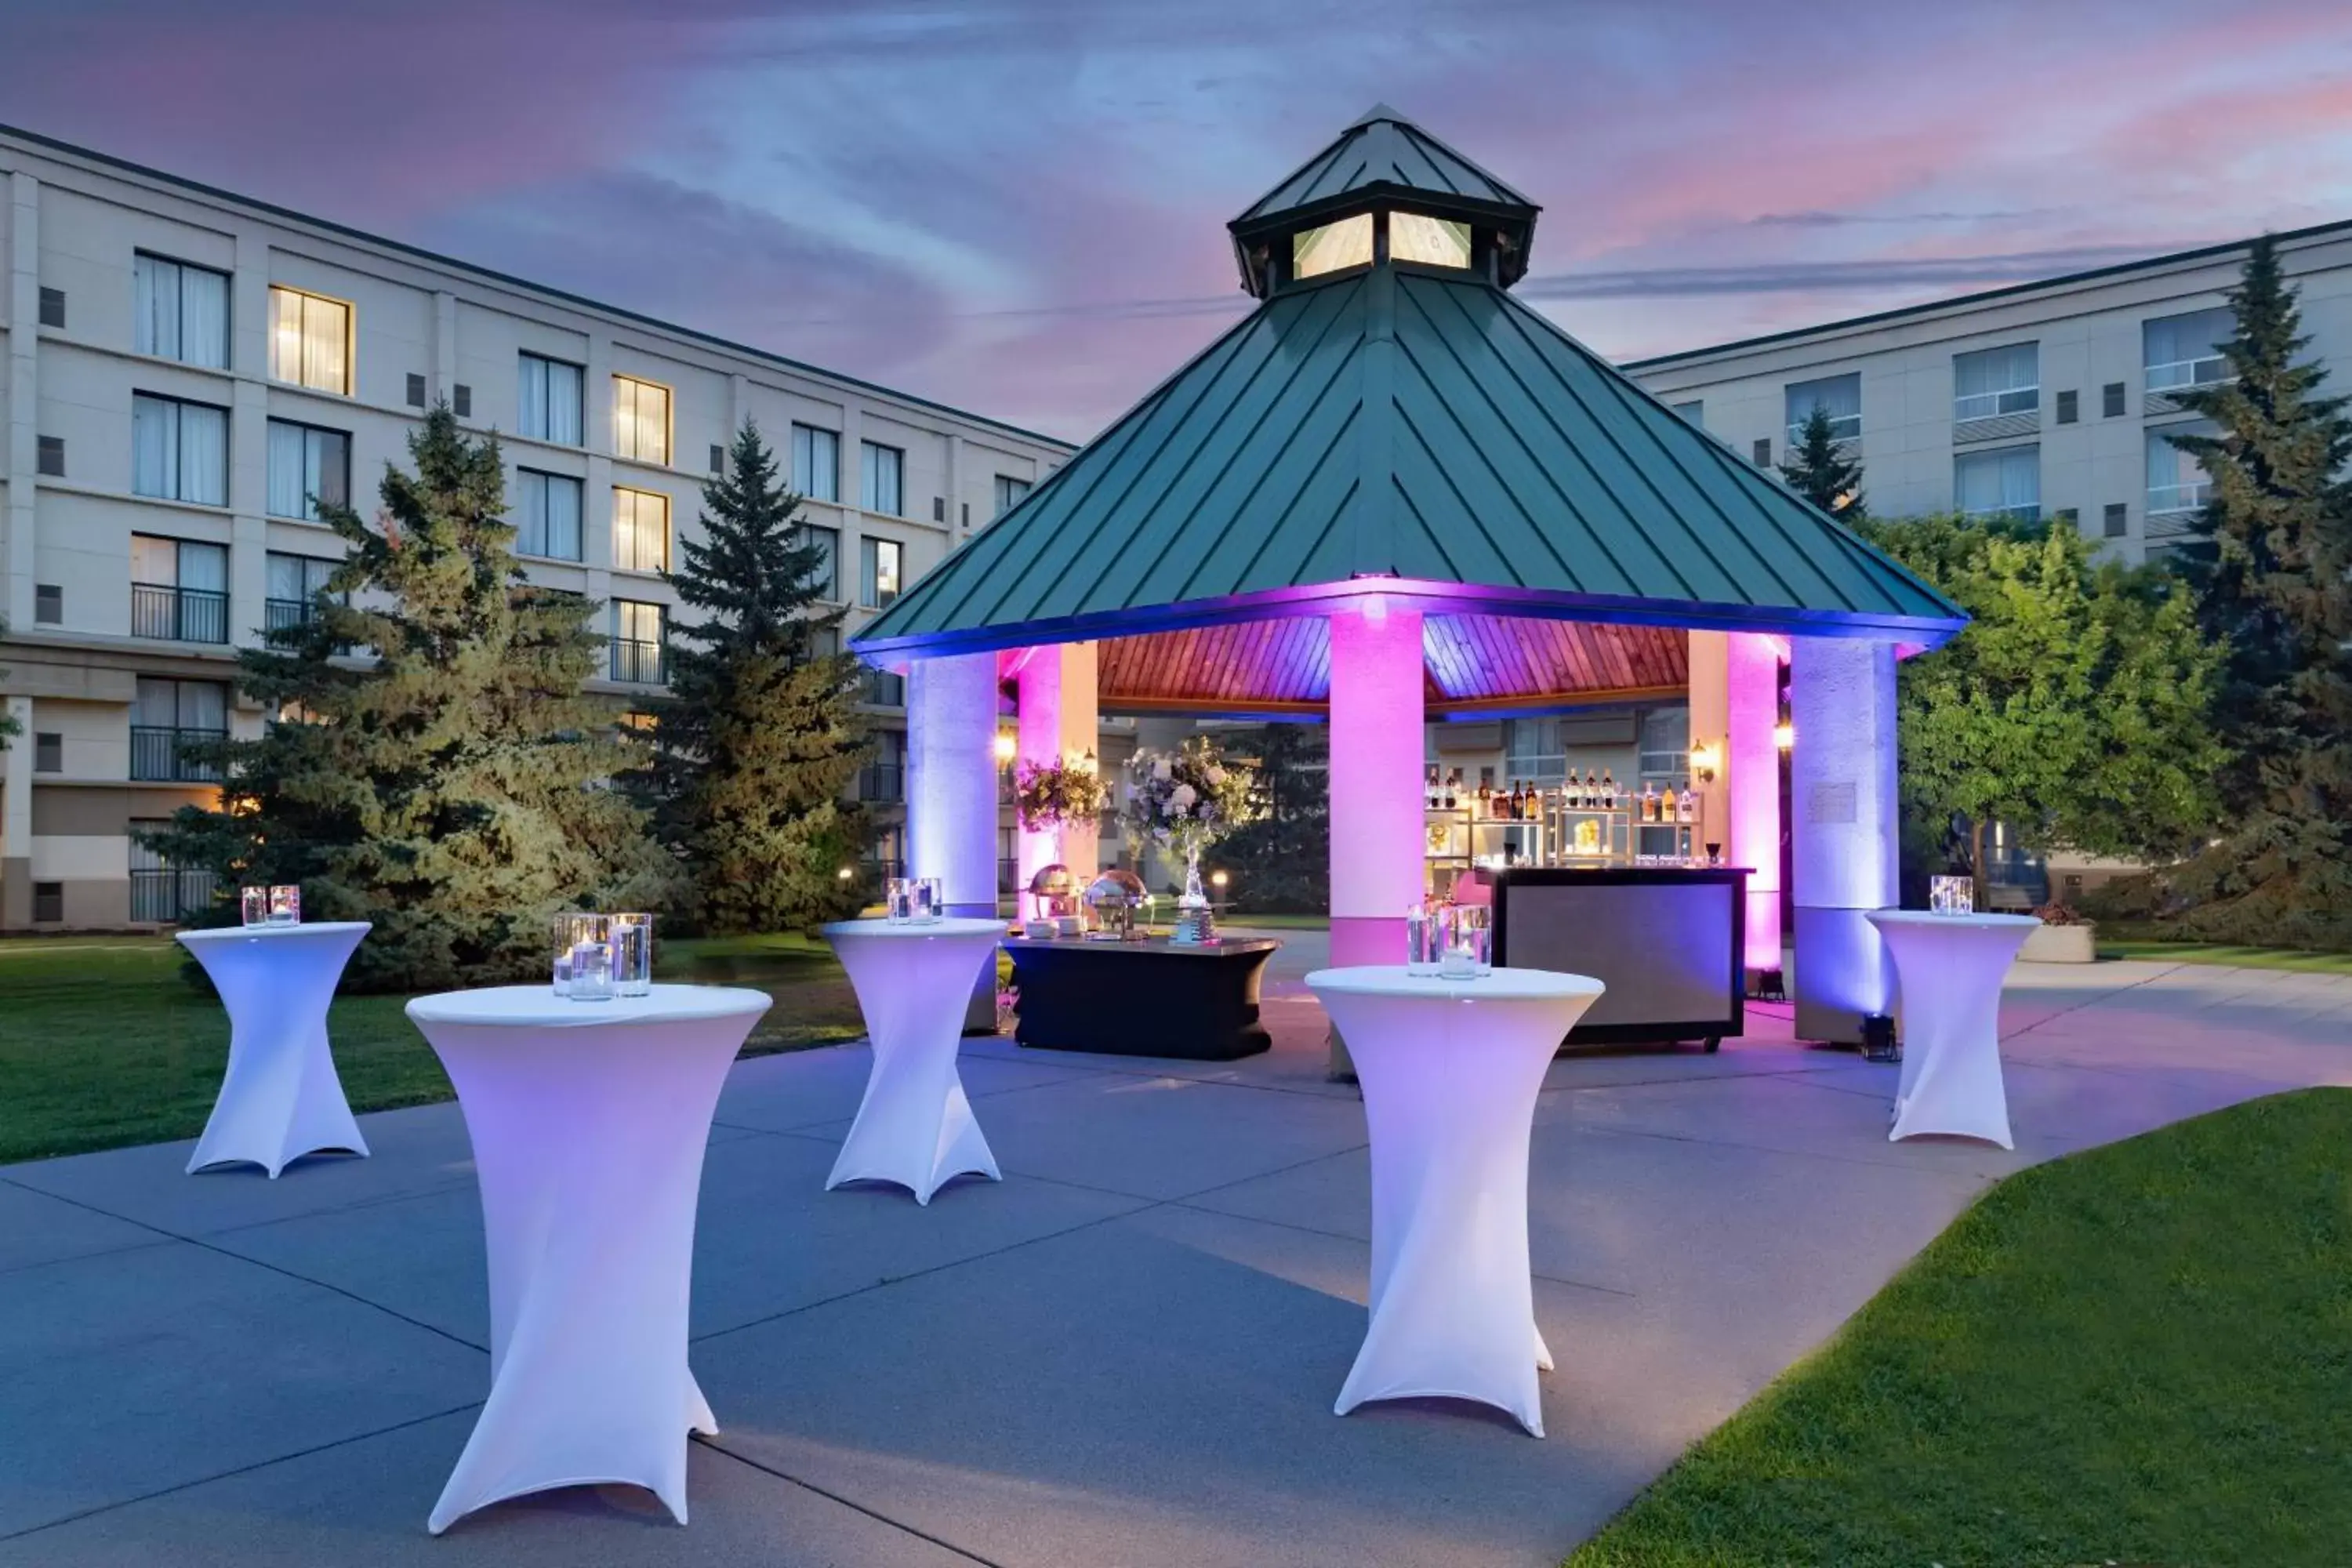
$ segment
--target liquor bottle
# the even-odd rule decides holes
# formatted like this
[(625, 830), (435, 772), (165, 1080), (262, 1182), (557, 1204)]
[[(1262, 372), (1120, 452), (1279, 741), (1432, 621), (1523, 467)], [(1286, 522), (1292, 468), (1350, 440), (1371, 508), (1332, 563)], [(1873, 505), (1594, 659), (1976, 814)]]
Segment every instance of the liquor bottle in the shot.
[(1425, 806), (1430, 809), (1439, 808), (1442, 797), (1442, 789), (1438, 769), (1433, 765), (1429, 770), (1425, 788)]
[(1444, 798), (1444, 808), (1450, 811), (1457, 808), (1457, 793), (1456, 788), (1459, 778), (1459, 769), (1450, 772), (1446, 779)]
[(1686, 825), (1696, 824), (1696, 794), (1685, 780), (1685, 786), (1679, 802), (1678, 822)]
[(1513, 819), (1524, 822), (1529, 820), (1533, 815), (1530, 809), (1530, 791), (1523, 783), (1515, 789), (1513, 806)]
[(1645, 823), (1654, 823), (1658, 821), (1659, 803), (1654, 783), (1646, 783), (1640, 799), (1640, 809), (1641, 820)]
[(1678, 820), (1676, 794), (1670, 781), (1666, 785), (1661, 796), (1657, 819), (1664, 823), (1673, 823)]
[(1604, 808), (1612, 811), (1618, 808), (1620, 803), (1617, 784), (1613, 777), (1613, 770), (1604, 770), (1600, 785), (1602, 805)]
[(1582, 809), (1582, 799), (1581, 785), (1573, 768), (1567, 771), (1562, 788), (1562, 808), (1569, 812)]
[(1601, 805), (1600, 787), (1597, 777), (1589, 767), (1585, 774), (1584, 784), (1587, 810), (1599, 810)]

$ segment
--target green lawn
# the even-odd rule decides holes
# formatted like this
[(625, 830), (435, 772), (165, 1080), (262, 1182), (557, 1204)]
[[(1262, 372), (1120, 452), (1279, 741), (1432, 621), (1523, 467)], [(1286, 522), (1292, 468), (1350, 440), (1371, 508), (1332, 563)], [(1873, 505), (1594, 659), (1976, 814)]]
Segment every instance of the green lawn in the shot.
[(2325, 1088), (2255, 1102), (2019, 1173), (1991, 1190), (1814, 1356), (1790, 1372), (1706, 1440), (1568, 1563), (1570, 1568), (1822, 1565), (2336, 1564), (2352, 1561), (2352, 1091)]
[(2124, 938), (2110, 940), (2102, 935), (2096, 945), (2101, 959), (2129, 959), (2271, 969), (2312, 973), (2352, 974), (2352, 953), (2219, 944), (2150, 941)]
[[(219, 1003), (180, 978), (180, 951), (164, 938), (65, 938), (0, 942), (0, 1163), (196, 1135), (209, 1112), (225, 1065), (229, 1028)], [(744, 985), (769, 992), (777, 1001), (744, 1049), (759, 1054), (856, 1037), (863, 1032), (854, 994), (829, 950), (794, 935), (666, 942), (657, 972), (662, 979)], [(355, 1111), (445, 1100), (452, 1092), (433, 1054), (402, 1013), (404, 996), (341, 996), (330, 1010), (330, 1030), (340, 1076)]]

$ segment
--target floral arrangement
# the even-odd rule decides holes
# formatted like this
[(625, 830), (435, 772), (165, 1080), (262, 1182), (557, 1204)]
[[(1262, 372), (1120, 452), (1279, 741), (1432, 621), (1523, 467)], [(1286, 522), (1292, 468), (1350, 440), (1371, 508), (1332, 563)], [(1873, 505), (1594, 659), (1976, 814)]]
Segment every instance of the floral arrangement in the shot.
[(2053, 900), (2038, 907), (2032, 911), (2046, 926), (2064, 926), (2085, 925), (2095, 923), (2069, 903)]
[(1109, 787), (1098, 772), (1093, 752), (1075, 760), (1066, 759), (1049, 764), (1020, 763), (1015, 775), (1014, 805), (1021, 827), (1031, 832), (1044, 831), (1070, 821), (1097, 818), (1109, 804)]
[(1254, 816), (1251, 772), (1244, 766), (1228, 762), (1214, 742), (1204, 736), (1187, 741), (1174, 752), (1140, 748), (1127, 766), (1127, 803), (1121, 816), (1132, 836), (1151, 840), (1191, 859)]

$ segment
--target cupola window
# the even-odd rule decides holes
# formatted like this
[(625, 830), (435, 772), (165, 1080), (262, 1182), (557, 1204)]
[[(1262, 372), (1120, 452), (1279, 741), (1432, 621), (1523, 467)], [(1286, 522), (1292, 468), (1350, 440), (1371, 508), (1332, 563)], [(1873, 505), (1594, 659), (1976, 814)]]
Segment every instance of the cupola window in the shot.
[(1370, 265), (1373, 258), (1373, 218), (1368, 212), (1299, 233), (1293, 237), (1293, 276), (1302, 279), (1348, 268)]
[(1399, 211), (1389, 215), (1391, 257), (1394, 260), (1459, 268), (1470, 268), (1472, 248), (1471, 228), (1467, 223), (1443, 219), (1421, 214)]

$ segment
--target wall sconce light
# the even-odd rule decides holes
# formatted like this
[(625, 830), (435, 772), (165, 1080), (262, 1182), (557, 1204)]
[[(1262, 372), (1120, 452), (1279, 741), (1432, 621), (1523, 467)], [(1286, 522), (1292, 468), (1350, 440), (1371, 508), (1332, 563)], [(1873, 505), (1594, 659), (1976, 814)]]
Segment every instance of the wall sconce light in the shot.
[(998, 765), (1003, 766), (1013, 761), (1017, 752), (1017, 739), (1011, 731), (999, 730), (995, 734), (993, 745), (994, 756)]
[(1794, 741), (1794, 731), (1792, 723), (1784, 721), (1776, 725), (1773, 733), (1774, 743), (1779, 752), (1787, 752), (1792, 749)]
[(1693, 743), (1690, 752), (1691, 773), (1700, 784), (1712, 784), (1716, 779), (1718, 763), (1717, 752), (1712, 743), (1702, 741)]

